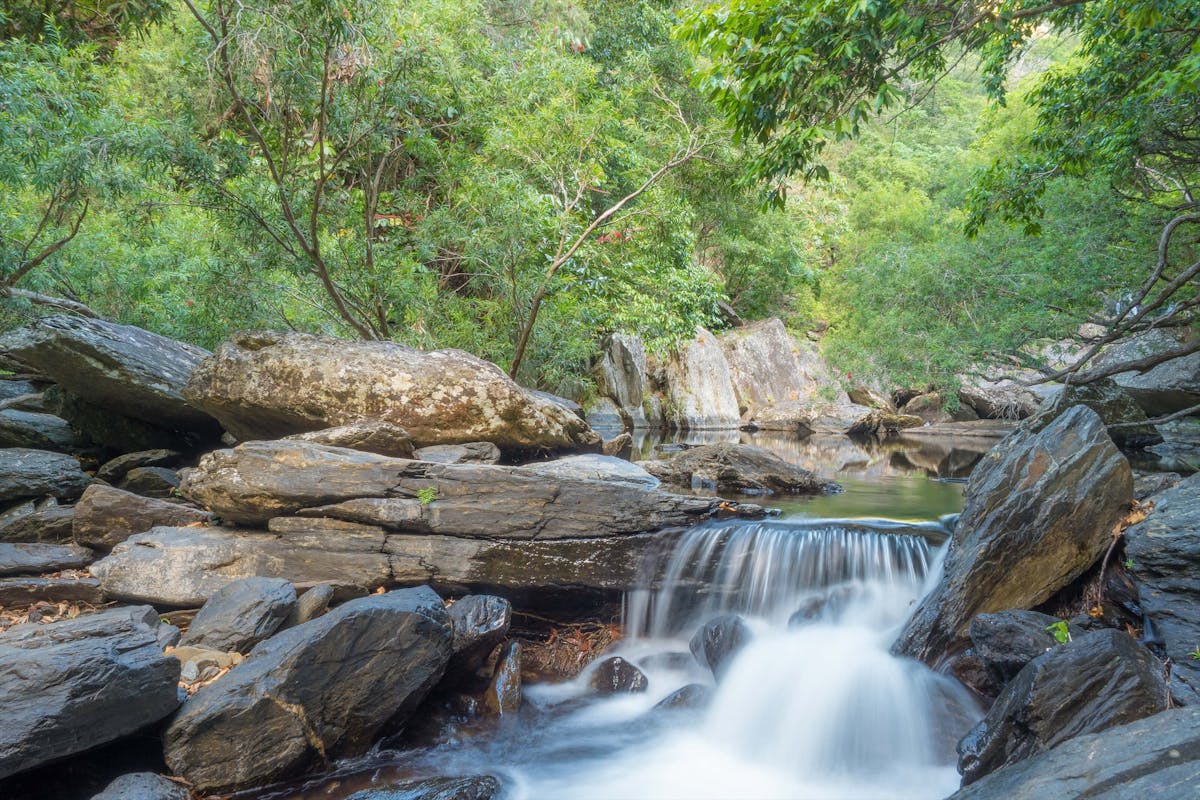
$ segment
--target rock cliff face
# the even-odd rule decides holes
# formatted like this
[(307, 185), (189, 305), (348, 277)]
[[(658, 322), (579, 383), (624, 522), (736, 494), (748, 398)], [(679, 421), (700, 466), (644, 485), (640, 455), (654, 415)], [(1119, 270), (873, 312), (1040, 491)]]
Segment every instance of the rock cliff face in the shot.
[(729, 364), (717, 338), (704, 329), (697, 329), (696, 336), (682, 349), (667, 360), (662, 369), (665, 390), (664, 415), (669, 426), (689, 430), (731, 429), (739, 427), (741, 414)]
[(628, 428), (638, 428), (655, 427), (661, 424), (661, 418), (648, 419), (645, 412), (644, 403), (649, 394), (647, 358), (643, 344), (638, 337), (617, 333), (611, 335), (596, 367), (597, 388), (599, 393), (615, 406), (621, 422)]

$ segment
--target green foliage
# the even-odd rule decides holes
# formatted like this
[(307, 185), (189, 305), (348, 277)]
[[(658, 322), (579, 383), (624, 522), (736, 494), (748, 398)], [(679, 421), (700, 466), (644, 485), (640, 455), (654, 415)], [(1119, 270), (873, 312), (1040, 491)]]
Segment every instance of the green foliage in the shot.
[(436, 500), (438, 496), (438, 491), (436, 487), (426, 487), (418, 490), (417, 493), (417, 499), (421, 505), (428, 505)]
[(1071, 641), (1071, 637), (1067, 620), (1060, 620), (1046, 627), (1047, 632), (1051, 633), (1052, 635), (1059, 644), (1064, 644)]

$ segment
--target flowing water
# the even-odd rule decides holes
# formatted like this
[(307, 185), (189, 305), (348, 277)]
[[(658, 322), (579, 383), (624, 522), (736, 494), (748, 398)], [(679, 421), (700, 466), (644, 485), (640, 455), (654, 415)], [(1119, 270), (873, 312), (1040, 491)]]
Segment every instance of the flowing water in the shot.
[[(737, 798), (767, 800), (905, 798), (934, 800), (952, 794), (959, 784), (953, 746), (980, 714), (963, 687), (915, 662), (890, 655), (889, 648), (914, 604), (937, 577), (942, 544), (950, 533), (937, 522), (905, 522), (866, 518), (819, 519), (813, 512), (847, 509), (855, 516), (865, 486), (878, 495), (878, 507), (899, 510), (890, 517), (931, 520), (959, 509), (962, 485), (939, 483), (935, 471), (897, 468), (894, 456), (876, 454), (872, 462), (820, 472), (848, 484), (848, 491), (818, 505), (791, 503), (780, 520), (706, 524), (682, 534), (671, 552), (646, 564), (643, 585), (624, 598), (624, 637), (612, 652), (638, 665), (650, 680), (646, 692), (599, 697), (588, 686), (589, 672), (567, 683), (526, 686), (523, 709), (489, 727), (447, 727), (436, 746), (377, 752), (305, 787), (258, 795), (261, 799), (344, 798), (354, 791), (410, 777), (494, 775), (502, 779), (505, 800), (693, 800)], [(704, 622), (727, 613), (741, 616), (754, 634), (718, 681), (689, 654), (689, 640)], [(658, 703), (686, 685), (711, 686), (709, 701), (696, 708), (656, 708)], [(887, 462), (882, 474), (863, 474), (881, 461)], [(781, 453), (802, 462), (805, 453)]]

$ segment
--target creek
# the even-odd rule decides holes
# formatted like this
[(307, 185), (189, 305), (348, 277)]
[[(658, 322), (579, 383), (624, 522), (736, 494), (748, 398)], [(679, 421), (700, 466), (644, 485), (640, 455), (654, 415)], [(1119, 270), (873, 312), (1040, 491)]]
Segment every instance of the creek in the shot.
[[(413, 777), (493, 775), (501, 779), (505, 800), (655, 800), (849, 798), (933, 800), (953, 794), (959, 783), (953, 746), (981, 715), (965, 688), (913, 661), (892, 656), (888, 649), (914, 604), (937, 577), (948, 528), (962, 501), (962, 479), (978, 455), (979, 446), (870, 450), (838, 438), (825, 445), (757, 436), (749, 440), (844, 484), (846, 492), (826, 497), (764, 502), (784, 508), (780, 518), (759, 522), (711, 523), (692, 529), (677, 540), (673, 550), (646, 563), (646, 587), (626, 594), (623, 611), (624, 636), (612, 652), (639, 666), (649, 680), (646, 692), (598, 696), (589, 687), (589, 669), (570, 682), (526, 686), (521, 711), (483, 726), (471, 723), (443, 728), (435, 744), (414, 749), (376, 751), (306, 785), (253, 794), (260, 800), (343, 798), (359, 790)], [(689, 654), (689, 640), (705, 621), (733, 612), (743, 617), (754, 636), (733, 658), (719, 682)], [(655, 707), (689, 683), (713, 687), (703, 707)], [(658, 442), (642, 442), (642, 452), (653, 452)], [(946, 463), (967, 465), (950, 475)]]

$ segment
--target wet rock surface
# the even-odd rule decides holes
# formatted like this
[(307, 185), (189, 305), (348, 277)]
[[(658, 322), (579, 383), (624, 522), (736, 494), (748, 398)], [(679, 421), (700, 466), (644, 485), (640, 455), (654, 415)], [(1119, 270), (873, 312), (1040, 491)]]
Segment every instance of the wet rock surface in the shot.
[(453, 631), (452, 656), (448, 672), (457, 675), (470, 675), (483, 667), (489, 655), (507, 636), (511, 624), (512, 610), (511, 602), (503, 598), (490, 595), (468, 595), (457, 600), (449, 607), (448, 611)]
[(1181, 704), (1200, 705), (1200, 663), (1189, 655), (1200, 646), (1200, 534), (1200, 473), (1153, 497), (1155, 508), (1146, 519), (1130, 527), (1125, 533), (1126, 554), (1130, 572), (1139, 590), (1140, 603), (1147, 620), (1146, 637), (1161, 642), (1173, 664), (1171, 690), (1173, 698)]
[(317, 620), (289, 629), (258, 645), (243, 663), (220, 680), (202, 688), (186, 702), (165, 732), (164, 747), (168, 766), (203, 792), (258, 785), (294, 776), (327, 759), (354, 756), (365, 752), (380, 735), (401, 722), (441, 677), (451, 653), (451, 629), (440, 599), (428, 587), (386, 593), (350, 601)]
[(985, 718), (966, 735), (959, 745), (959, 770), (966, 785), (1000, 768), (1049, 749), (1076, 736), (1097, 732), (1166, 710), (1166, 687), (1160, 662), (1125, 632), (1101, 629), (1051, 649), (1026, 665), (1001, 693)]
[(4, 711), (4, 724), (0, 726), (0, 778), (121, 738), (167, 717), (178, 705), (179, 662), (164, 656), (157, 637), (158, 617), (152, 608), (143, 606), (114, 609), (43, 625), (23, 624), (0, 634), (0, 706)]
[(689, 643), (690, 650), (698, 662), (710, 669), (716, 679), (720, 680), (728, 669), (733, 659), (752, 638), (752, 633), (741, 617), (734, 615), (724, 615), (708, 621), (698, 630)]
[(503, 450), (566, 449), (599, 445), (599, 438), (580, 417), (521, 388), (494, 365), (458, 350), (421, 351), (391, 342), (355, 342), (291, 333), (254, 332), (237, 335), (196, 368), (183, 392), (189, 401), (215, 416), (230, 433), (242, 440), (284, 436), (374, 419), (391, 423), (407, 431), (417, 447), (488, 440)]
[(624, 693), (639, 693), (647, 690), (649, 683), (647, 677), (633, 664), (619, 656), (612, 656), (601, 661), (594, 667), (589, 677), (589, 686), (597, 693), (606, 695)]
[(186, 787), (154, 773), (132, 773), (121, 776), (114, 780), (101, 792), (90, 800), (188, 800), (189, 794)]
[(689, 448), (664, 461), (644, 461), (637, 464), (665, 483), (681, 486), (721, 491), (759, 494), (784, 493), (824, 493), (838, 490), (838, 486), (786, 461), (767, 451), (750, 445), (722, 443)]
[(181, 641), (182, 645), (202, 647), (224, 652), (235, 651), (243, 654), (275, 632), (295, 607), (296, 593), (291, 583), (283, 579), (255, 577), (232, 582), (214, 594), (199, 611)]
[[(972, 647), (966, 652), (976, 659), (983, 673), (983, 684), (976, 682), (971, 685), (986, 695), (995, 696), (1031, 661), (1054, 647), (1058, 642), (1050, 628), (1061, 621), (1057, 618), (1034, 611), (1015, 610), (989, 614), (980, 614), (971, 621), (969, 631)], [(1082, 635), (1082, 630), (1069, 628), (1071, 635)]]
[(497, 662), (495, 672), (484, 695), (484, 704), (490, 713), (497, 716), (513, 715), (519, 710), (522, 700), (522, 685), (521, 672), (522, 650), (520, 642), (512, 641), (505, 645), (501, 651)]
[(1111, 533), (1132, 499), (1132, 478), (1128, 463), (1110, 440), (1099, 417), (1087, 407), (1074, 406), (1038, 433), (1020, 429), (995, 446), (972, 472), (967, 488), (964, 510), (955, 527), (941, 580), (912, 614), (893, 650), (931, 663), (966, 647), (969, 622), (979, 613), (1032, 608), (1075, 579), (1100, 558), (1111, 540)]
[(948, 800), (1122, 800), (1171, 799), (1189, 797), (1200, 783), (1200, 709), (1188, 707), (1165, 712), (1097, 733), (1072, 738), (1047, 751), (996, 771), (952, 795)]
[(464, 778), (437, 778), (408, 781), (385, 788), (364, 790), (353, 794), (346, 800), (492, 800), (501, 796), (501, 783), (490, 775)]

